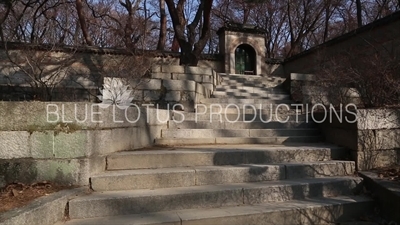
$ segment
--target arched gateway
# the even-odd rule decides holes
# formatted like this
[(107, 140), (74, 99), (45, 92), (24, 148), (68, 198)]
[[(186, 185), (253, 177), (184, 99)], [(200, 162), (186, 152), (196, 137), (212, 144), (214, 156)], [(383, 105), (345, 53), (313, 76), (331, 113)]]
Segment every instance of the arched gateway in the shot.
[(259, 75), (265, 74), (262, 66), (265, 59), (266, 48), (265, 45), (264, 31), (254, 26), (228, 23), (217, 32), (219, 36), (220, 50), (221, 54), (224, 55), (225, 73), (234, 74)]
[(235, 51), (235, 73), (238, 74), (242, 74), (255, 75), (256, 73), (256, 53), (254, 49), (249, 45), (245, 44), (242, 44), (237, 47)]

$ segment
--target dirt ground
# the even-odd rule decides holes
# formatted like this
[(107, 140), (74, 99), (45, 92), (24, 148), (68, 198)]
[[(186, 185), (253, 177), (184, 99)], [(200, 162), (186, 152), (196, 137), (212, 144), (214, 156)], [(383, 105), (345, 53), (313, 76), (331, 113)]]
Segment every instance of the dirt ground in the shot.
[(29, 185), (24, 184), (20, 183), (15, 183), (7, 185), (4, 189), (0, 190), (0, 213), (11, 210), (15, 208), (21, 207), (27, 204), (33, 200), (40, 197), (45, 196), (50, 194), (61, 190), (66, 189), (73, 188), (68, 186), (64, 186), (54, 185), (48, 182), (44, 181), (45, 182), (40, 182)]

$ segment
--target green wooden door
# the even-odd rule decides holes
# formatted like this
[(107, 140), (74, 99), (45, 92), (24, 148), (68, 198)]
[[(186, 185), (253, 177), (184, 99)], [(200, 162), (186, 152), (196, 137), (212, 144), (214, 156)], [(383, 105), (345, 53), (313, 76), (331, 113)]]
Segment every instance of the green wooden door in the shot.
[(245, 68), (245, 62), (246, 54), (245, 50), (241, 48), (237, 48), (235, 52), (235, 66), (236, 74), (244, 74)]
[(253, 49), (249, 46), (243, 45), (245, 46), (240, 45), (235, 51), (235, 73), (238, 74), (255, 74), (255, 54)]

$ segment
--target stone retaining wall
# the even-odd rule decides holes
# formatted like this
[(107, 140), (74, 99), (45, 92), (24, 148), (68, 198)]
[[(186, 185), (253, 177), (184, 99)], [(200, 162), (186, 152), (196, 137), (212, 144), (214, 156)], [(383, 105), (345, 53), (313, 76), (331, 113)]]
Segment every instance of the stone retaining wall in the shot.
[[(332, 115), (332, 121), (328, 121), (331, 115), (327, 115), (327, 120), (319, 125), (327, 141), (345, 147), (349, 150), (348, 158), (356, 161), (358, 170), (363, 170), (400, 163), (400, 109), (358, 109), (355, 114), (343, 113), (343, 116), (348, 118), (347, 122), (344, 118), (340, 121), (335, 115)], [(323, 115), (319, 114), (316, 120), (322, 120)], [(348, 121), (353, 121), (357, 121), (354, 123), (350, 123)]]
[(210, 91), (214, 91), (216, 85), (220, 84), (222, 79), (215, 70), (211, 68), (194, 67), (186, 66), (161, 65), (152, 67), (152, 72), (151, 77), (157, 79), (165, 79), (190, 81), (194, 81), (202, 85)]
[(294, 101), (299, 103), (315, 105), (316, 104), (330, 105), (331, 104), (335, 105), (342, 104), (350, 104), (361, 105), (362, 103), (360, 95), (355, 88), (348, 88), (344, 87), (335, 89), (331, 89), (320, 86), (316, 80), (316, 75), (312, 74), (292, 73), (290, 75), (290, 93)]
[(154, 139), (160, 136), (161, 130), (166, 127), (167, 121), (170, 117), (169, 111), (143, 107), (131, 107), (127, 110), (122, 110), (114, 106), (103, 109), (91, 103), (51, 102), (0, 102), (0, 176), (4, 176), (6, 182), (31, 182), (43, 180), (50, 180), (55, 182), (82, 185), (88, 185), (89, 177), (93, 174), (104, 170), (106, 165), (105, 155), (118, 151), (129, 150), (150, 146), (154, 143)]

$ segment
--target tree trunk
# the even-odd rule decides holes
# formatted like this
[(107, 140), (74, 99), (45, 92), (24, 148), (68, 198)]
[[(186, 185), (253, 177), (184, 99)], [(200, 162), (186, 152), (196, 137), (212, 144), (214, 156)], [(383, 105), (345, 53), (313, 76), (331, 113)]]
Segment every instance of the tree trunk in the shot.
[(361, 27), (363, 25), (362, 22), (362, 11), (361, 0), (356, 0), (357, 15), (357, 19), (358, 27)]
[(329, 25), (330, 13), (330, 9), (329, 4), (331, 3), (325, 3), (329, 5), (324, 6), (326, 7), (325, 12), (325, 22), (324, 31), (323, 42), (327, 42), (326, 41), (328, 37)]
[(171, 47), (171, 51), (174, 52), (179, 52), (179, 43), (176, 37), (176, 34), (173, 39), (172, 45)]
[(181, 49), (180, 61), (180, 65), (197, 66), (198, 62), (198, 58), (194, 53), (193, 55), (192, 46), (187, 42), (185, 43), (180, 43)]
[[(173, 25), (175, 33), (175, 37), (177, 40), (181, 49), (180, 64), (182, 65), (197, 66), (201, 53), (205, 46), (210, 36), (210, 19), (212, 3), (212, 0), (202, 0), (197, 11), (196, 16), (198, 18), (203, 14), (203, 22), (200, 26), (201, 30), (201, 35), (198, 42), (194, 45), (194, 49), (190, 39), (186, 37), (188, 34), (185, 35), (185, 22), (186, 20), (183, 13), (183, 5), (186, 0), (179, 0), (176, 8), (173, 0), (165, 0), (169, 10)], [(192, 26), (197, 25), (196, 17)], [(203, 13), (200, 12), (203, 11)]]
[(157, 50), (163, 50), (165, 49), (166, 35), (167, 25), (167, 21), (165, 9), (165, 0), (160, 0), (160, 29), (159, 38), (157, 46)]
[(79, 20), (80, 25), (85, 41), (87, 45), (92, 46), (93, 44), (92, 40), (89, 35), (85, 19), (86, 19), (83, 12), (83, 7), (82, 0), (76, 0), (76, 8)]

